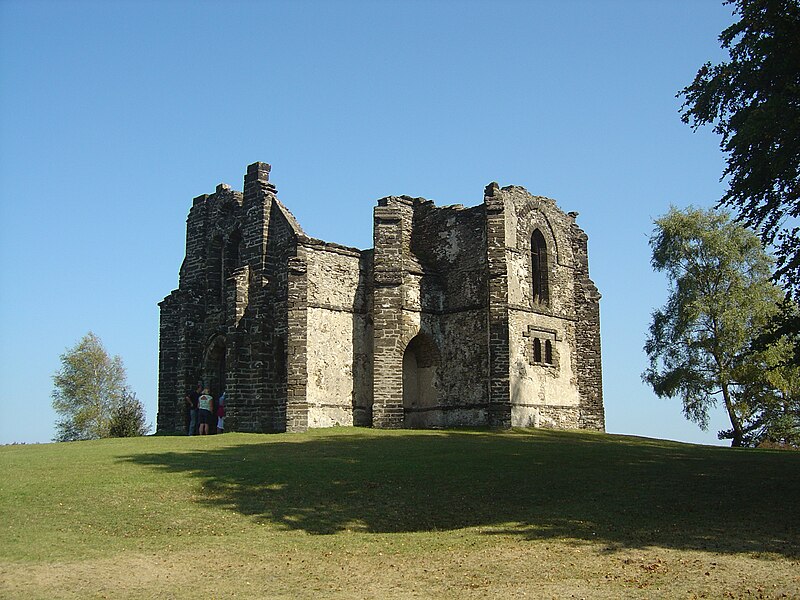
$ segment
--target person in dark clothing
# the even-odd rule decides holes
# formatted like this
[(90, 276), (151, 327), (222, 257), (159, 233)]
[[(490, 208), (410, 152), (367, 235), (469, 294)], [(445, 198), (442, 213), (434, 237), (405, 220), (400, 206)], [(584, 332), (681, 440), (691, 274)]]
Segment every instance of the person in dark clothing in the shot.
[(185, 399), (189, 411), (190, 419), (188, 434), (191, 436), (197, 434), (198, 418), (198, 405), (200, 394), (202, 390), (202, 386), (198, 384), (196, 392), (187, 392)]

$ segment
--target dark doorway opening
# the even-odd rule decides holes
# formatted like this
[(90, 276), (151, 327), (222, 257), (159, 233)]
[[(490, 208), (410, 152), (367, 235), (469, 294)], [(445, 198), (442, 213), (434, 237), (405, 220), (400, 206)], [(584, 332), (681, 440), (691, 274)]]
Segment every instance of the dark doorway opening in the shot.
[[(214, 401), (216, 407), (219, 398), (226, 388), (226, 349), (225, 336), (219, 335), (213, 338), (206, 351), (203, 366), (203, 385), (209, 389)], [(216, 416), (212, 421), (210, 429), (213, 434), (216, 430)]]
[(437, 371), (439, 364), (439, 353), (434, 341), (426, 334), (420, 333), (410, 341), (403, 355), (403, 390), (404, 428), (428, 428), (441, 426), (442, 415), (438, 400), (437, 379)]

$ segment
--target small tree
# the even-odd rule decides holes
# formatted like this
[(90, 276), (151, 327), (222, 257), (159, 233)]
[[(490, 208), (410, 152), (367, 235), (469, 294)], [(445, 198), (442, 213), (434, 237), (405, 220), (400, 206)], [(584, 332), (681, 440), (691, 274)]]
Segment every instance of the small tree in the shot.
[(774, 366), (786, 363), (787, 343), (760, 351), (753, 350), (753, 344), (777, 310), (782, 293), (770, 280), (771, 262), (753, 231), (731, 221), (727, 213), (691, 208), (681, 211), (672, 207), (668, 214), (655, 221), (656, 228), (650, 242), (653, 251), (652, 262), (654, 269), (666, 272), (670, 281), (670, 293), (666, 304), (654, 313), (645, 349), (651, 364), (642, 377), (660, 397), (681, 397), (685, 416), (704, 429), (708, 427), (709, 411), (721, 398), (733, 427), (720, 435), (732, 439), (732, 445), (741, 446), (751, 441), (756, 422), (769, 427), (768, 407), (781, 403), (774, 384), (767, 375)]
[(55, 441), (66, 441), (94, 439), (109, 437), (112, 415), (117, 408), (126, 404), (126, 396), (130, 395), (127, 384), (125, 369), (119, 356), (110, 357), (97, 336), (90, 332), (74, 346), (61, 355), (61, 367), (53, 376), (55, 388), (52, 393), (53, 407), (60, 417), (56, 424), (57, 433)]
[(133, 392), (124, 394), (121, 402), (112, 409), (109, 427), (109, 437), (135, 437), (147, 435), (150, 431), (150, 427), (146, 421), (144, 407)]

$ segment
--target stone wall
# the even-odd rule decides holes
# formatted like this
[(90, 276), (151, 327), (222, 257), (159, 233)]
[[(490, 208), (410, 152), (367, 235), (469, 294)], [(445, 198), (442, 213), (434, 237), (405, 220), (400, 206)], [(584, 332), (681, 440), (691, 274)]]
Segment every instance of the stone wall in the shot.
[(306, 347), (307, 377), (308, 427), (323, 427), (339, 425), (355, 425), (355, 407), (371, 407), (371, 387), (366, 376), (371, 369), (371, 359), (365, 343), (366, 329), (365, 274), (361, 268), (361, 253), (358, 249), (347, 248), (314, 240), (304, 241), (307, 269), (307, 343)]
[(288, 259), (296, 253), (296, 238), (303, 233), (291, 215), (277, 200), (275, 187), (269, 182), (269, 164), (257, 163), (249, 166), (244, 182), (244, 193), (235, 191), (221, 183), (214, 192), (194, 198), (187, 220), (186, 257), (180, 269), (179, 287), (161, 303), (161, 324), (158, 431), (183, 431), (186, 426), (186, 409), (182, 395), (200, 382), (210, 387), (215, 398), (225, 389), (227, 402), (227, 425), (233, 431), (283, 431), (286, 426), (286, 354), (288, 322)]
[(244, 272), (239, 271), (240, 299), (247, 297), (247, 305), (236, 308), (243, 314), (238, 320), (235, 312), (229, 311), (226, 316), (227, 334), (226, 338), (228, 377), (226, 393), (227, 407), (227, 425), (230, 430), (260, 432), (282, 431), (286, 429), (289, 321), (289, 262), (297, 253), (297, 238), (304, 234), (291, 214), (277, 199), (275, 187), (268, 181), (270, 167), (264, 163), (249, 165), (245, 181), (243, 208), (244, 214), (239, 222), (243, 248), (239, 262), (246, 266), (247, 280), (243, 280)]
[(378, 427), (438, 427), (485, 424), (488, 405), (488, 362), (486, 318), (486, 268), (484, 207), (466, 209), (461, 206), (437, 207), (429, 200), (405, 197), (389, 197), (381, 200), (375, 210), (374, 309), (374, 386), (375, 402), (373, 424)]
[(403, 401), (402, 354), (406, 343), (405, 336), (413, 325), (403, 314), (404, 292), (403, 285), (404, 279), (404, 239), (410, 234), (406, 231), (412, 215), (412, 202), (397, 198), (387, 198), (379, 201), (373, 212), (374, 224), (373, 235), (374, 243), (373, 266), (373, 401), (372, 426), (384, 428), (402, 428), (404, 418)]
[(603, 401), (599, 303), (601, 296), (593, 282), (589, 277), (588, 260), (588, 237), (577, 225), (573, 223), (573, 251), (575, 255), (575, 283), (574, 288), (576, 309), (577, 383), (581, 398), (581, 408), (578, 427), (605, 431), (604, 405)]
[(417, 291), (419, 301), (405, 303), (404, 310), (410, 313), (419, 311), (419, 331), (425, 332), (435, 345), (438, 363), (435, 372), (436, 400), (421, 408), (407, 424), (432, 427), (475, 426), (486, 424), (489, 398), (486, 382), (488, 378), (487, 320), (486, 316), (487, 296), (485, 211), (483, 206), (465, 208), (460, 205), (437, 207), (429, 200), (415, 199), (409, 247), (409, 265), (405, 283), (406, 288)]
[[(585, 259), (587, 238), (575, 223), (576, 213), (564, 214), (551, 199), (532, 196), (522, 188), (513, 186), (500, 190), (505, 203), (506, 229), (506, 254), (509, 273), (509, 326), (511, 413), (513, 426), (540, 426), (562, 428), (604, 428), (604, 417), (596, 411), (598, 405), (602, 407), (600, 379), (599, 316), (586, 307), (597, 306), (598, 295), (593, 301), (583, 293), (583, 287), (597, 292), (588, 276), (588, 263)], [(534, 297), (532, 239), (535, 231), (539, 232), (546, 249), (546, 298)]]
[(181, 312), (182, 301), (178, 292), (173, 292), (160, 303), (159, 356), (158, 394), (157, 431), (164, 432), (185, 431), (185, 409), (183, 399), (185, 391), (178, 378)]
[(506, 249), (506, 228), (505, 201), (497, 183), (492, 183), (485, 188), (484, 199), (486, 214), (487, 266), (488, 288), (488, 314), (489, 388), (488, 425), (497, 428), (509, 428), (511, 424), (509, 323), (508, 286), (508, 265)]
[(161, 320), (158, 431), (184, 431), (188, 422), (184, 394), (202, 382), (212, 387), (215, 394), (220, 394), (222, 384), (218, 369), (213, 369), (209, 362), (209, 352), (227, 332), (226, 311), (236, 312), (235, 306), (229, 306), (228, 299), (235, 298), (235, 281), (229, 281), (240, 262), (228, 259), (233, 253), (238, 254), (240, 242), (238, 224), (242, 217), (243, 195), (221, 183), (213, 194), (205, 194), (194, 198), (187, 220), (186, 241), (186, 255), (179, 273), (179, 288), (170, 294), (161, 304)]
[[(579, 391), (576, 382), (574, 358), (575, 338), (573, 322), (520, 310), (510, 310), (511, 385), (512, 426), (518, 427), (543, 426), (556, 426), (543, 416), (555, 407), (568, 408), (576, 414), (580, 403)], [(551, 342), (553, 360), (547, 362), (543, 345)], [(542, 346), (538, 360), (534, 357), (533, 343), (537, 338)], [(578, 428), (578, 419), (568, 421), (568, 425), (560, 424), (559, 428)]]

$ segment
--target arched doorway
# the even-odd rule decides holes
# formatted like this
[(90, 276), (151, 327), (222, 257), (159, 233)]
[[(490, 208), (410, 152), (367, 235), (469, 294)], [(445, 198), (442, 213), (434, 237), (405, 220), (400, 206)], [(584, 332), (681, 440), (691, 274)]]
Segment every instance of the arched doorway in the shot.
[(441, 417), (441, 412), (438, 405), (438, 384), (437, 371), (439, 364), (439, 353), (434, 341), (426, 334), (420, 333), (411, 340), (405, 350), (403, 357), (403, 390), (404, 428), (426, 428), (440, 425)]
[(226, 383), (226, 344), (224, 335), (217, 335), (212, 339), (207, 348), (204, 356), (203, 367), (203, 384), (210, 389), (211, 393), (216, 400), (225, 389)]

